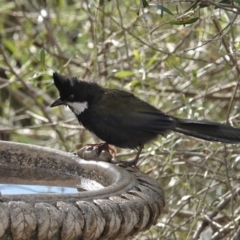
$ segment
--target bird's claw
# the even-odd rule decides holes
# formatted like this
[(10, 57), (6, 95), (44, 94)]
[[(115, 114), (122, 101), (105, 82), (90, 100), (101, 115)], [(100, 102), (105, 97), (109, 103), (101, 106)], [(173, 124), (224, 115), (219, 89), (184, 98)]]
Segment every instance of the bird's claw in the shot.
[(85, 160), (91, 160), (107, 162), (112, 162), (112, 156), (108, 149), (103, 148), (99, 148), (99, 146), (88, 145), (78, 150), (76, 154), (81, 158)]
[(139, 169), (136, 164), (138, 159), (135, 158), (135, 159), (128, 161), (121, 161), (113, 160), (113, 155), (115, 158), (115, 150), (106, 143), (102, 143), (100, 144), (88, 144), (84, 147), (78, 150), (76, 153), (79, 157), (85, 160), (91, 160), (107, 162), (112, 163), (124, 168), (133, 167), (139, 170)]

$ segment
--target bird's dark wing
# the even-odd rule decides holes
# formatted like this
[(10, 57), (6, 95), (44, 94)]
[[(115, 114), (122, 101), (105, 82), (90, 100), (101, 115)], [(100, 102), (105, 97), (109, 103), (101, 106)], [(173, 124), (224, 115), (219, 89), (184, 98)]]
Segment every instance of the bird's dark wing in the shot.
[(155, 133), (162, 134), (172, 129), (175, 123), (170, 117), (166, 115), (156, 108), (134, 96), (133, 94), (119, 90), (107, 89), (105, 93), (102, 96), (96, 107), (92, 105), (92, 108), (95, 108), (95, 111), (101, 113), (101, 116), (104, 116), (104, 119), (99, 120), (105, 122), (109, 126), (116, 127), (125, 131), (132, 131), (151, 132)]

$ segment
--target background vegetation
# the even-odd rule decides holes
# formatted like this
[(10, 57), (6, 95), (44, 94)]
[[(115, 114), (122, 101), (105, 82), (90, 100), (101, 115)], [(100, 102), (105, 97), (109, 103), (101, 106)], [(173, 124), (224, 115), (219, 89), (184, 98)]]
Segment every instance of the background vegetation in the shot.
[[(240, 71), (240, 24), (238, 16), (240, 12), (239, 1), (225, 0), (221, 2), (213, 1), (148, 1), (149, 7), (143, 8), (146, 2), (113, 0), (109, 2), (67, 0), (51, 1), (13, 1), (1, 0), (0, 8), (0, 139), (28, 143), (71, 151), (97, 140), (80, 126), (69, 109), (62, 107), (52, 109), (48, 107), (58, 95), (52, 80), (53, 70), (69, 76), (78, 76), (89, 81), (94, 81), (106, 87), (128, 90), (167, 113), (184, 118), (212, 120), (240, 127), (239, 91)], [(165, 189), (167, 207), (156, 226), (135, 238), (140, 239), (240, 239), (239, 216), (240, 207), (239, 188), (239, 146), (234, 146), (208, 142), (177, 134), (170, 134), (165, 137), (160, 137), (154, 142), (145, 147), (140, 163), (140, 169), (159, 181)], [(135, 152), (128, 149), (117, 149), (119, 159), (133, 158)]]

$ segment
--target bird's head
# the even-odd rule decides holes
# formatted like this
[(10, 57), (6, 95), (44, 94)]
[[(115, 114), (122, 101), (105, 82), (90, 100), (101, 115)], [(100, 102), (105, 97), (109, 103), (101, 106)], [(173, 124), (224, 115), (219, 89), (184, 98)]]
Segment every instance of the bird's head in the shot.
[(68, 78), (55, 72), (53, 76), (54, 83), (58, 90), (59, 91), (60, 97), (53, 102), (50, 107), (53, 107), (61, 105), (66, 105), (77, 115), (79, 115), (87, 109), (91, 103), (99, 93), (98, 89), (101, 89), (101, 87), (94, 83), (91, 83), (77, 79), (76, 77), (72, 78)]

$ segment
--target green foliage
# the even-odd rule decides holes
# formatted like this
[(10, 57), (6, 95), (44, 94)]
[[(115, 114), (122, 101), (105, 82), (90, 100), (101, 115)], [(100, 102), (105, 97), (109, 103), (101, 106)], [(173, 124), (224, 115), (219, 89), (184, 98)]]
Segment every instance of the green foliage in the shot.
[(164, 13), (165, 12), (169, 14), (172, 15), (174, 14), (167, 8), (162, 5), (154, 3), (152, 3), (148, 6), (151, 6), (156, 7), (157, 10), (160, 11), (160, 14), (162, 18)]
[(199, 20), (198, 16), (197, 18), (186, 18), (179, 20), (175, 21), (171, 21), (170, 24), (175, 25), (181, 25), (185, 26), (186, 25), (191, 24), (198, 21)]
[(135, 75), (134, 72), (130, 71), (120, 71), (116, 73), (115, 76), (115, 77), (120, 78), (124, 78), (131, 77)]

